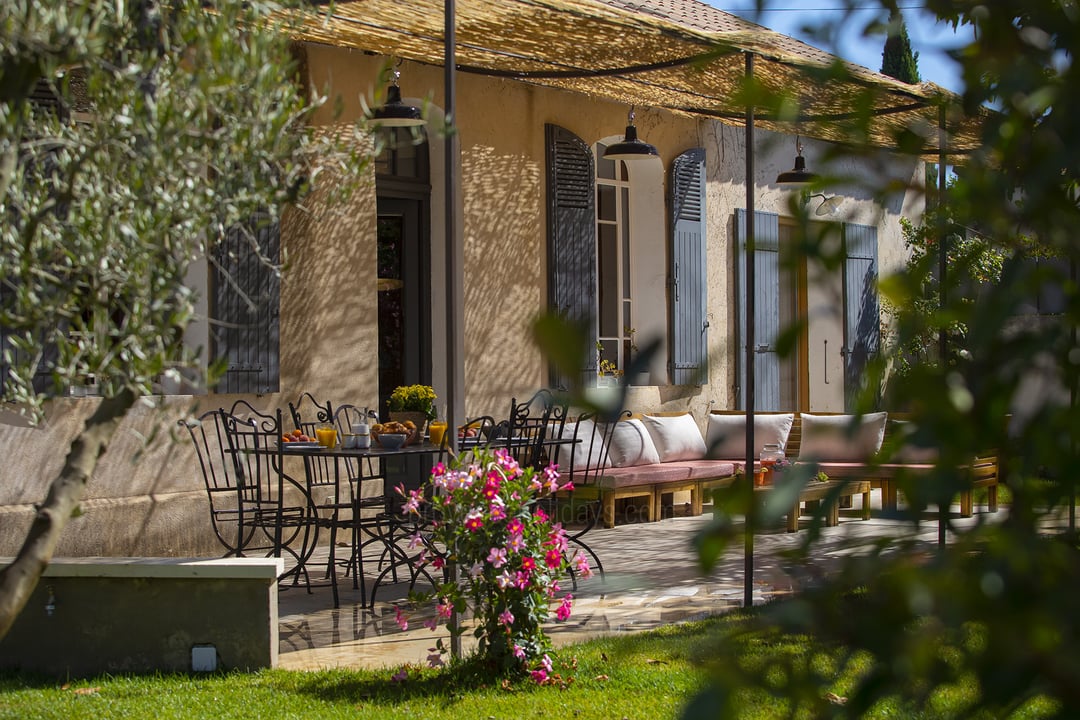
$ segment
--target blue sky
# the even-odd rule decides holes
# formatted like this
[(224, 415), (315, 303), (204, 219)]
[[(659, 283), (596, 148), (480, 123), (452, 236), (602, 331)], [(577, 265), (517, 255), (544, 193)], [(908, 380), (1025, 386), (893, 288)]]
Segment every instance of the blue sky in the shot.
[[(874, 0), (868, 0), (860, 5), (869, 9), (856, 11), (851, 20), (844, 25), (838, 37), (838, 52), (825, 41), (816, 39), (801, 29), (805, 26), (814, 26), (843, 18), (843, 2), (836, 0), (772, 0), (767, 4), (770, 9), (757, 17), (753, 0), (703, 0), (710, 5), (748, 19), (836, 54), (848, 60), (876, 71), (880, 70), (884, 36), (861, 37), (863, 28), (877, 14), (886, 17)], [(954, 64), (945, 54), (946, 49), (962, 45), (970, 39), (971, 26), (961, 28), (955, 33), (950, 25), (937, 23), (932, 16), (914, 7), (912, 3), (901, 3), (902, 8), (908, 7), (905, 16), (913, 49), (919, 53), (918, 64), (921, 78), (938, 84), (955, 92), (960, 92), (962, 85)]]

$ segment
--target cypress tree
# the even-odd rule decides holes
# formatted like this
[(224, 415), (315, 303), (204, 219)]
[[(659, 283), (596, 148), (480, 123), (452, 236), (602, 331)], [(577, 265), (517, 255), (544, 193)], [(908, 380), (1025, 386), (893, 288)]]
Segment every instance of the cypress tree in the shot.
[(906, 26), (900, 13), (895, 11), (890, 14), (888, 35), (886, 39), (882, 55), (883, 61), (880, 72), (906, 83), (913, 84), (920, 82), (918, 67), (918, 53), (912, 50)]

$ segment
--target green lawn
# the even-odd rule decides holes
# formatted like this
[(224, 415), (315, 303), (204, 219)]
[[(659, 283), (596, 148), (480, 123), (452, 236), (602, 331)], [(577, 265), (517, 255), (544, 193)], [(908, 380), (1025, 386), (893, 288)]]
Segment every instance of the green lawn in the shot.
[[(454, 670), (412, 669), (404, 683), (390, 680), (397, 668), (378, 671), (270, 671), (228, 674), (100, 677), (66, 683), (18, 674), (0, 675), (0, 718), (75, 720), (111, 718), (381, 718), (470, 720), (474, 718), (672, 718), (680, 716), (686, 703), (706, 683), (708, 661), (721, 648), (751, 663), (777, 650), (792, 656), (808, 653), (813, 646), (805, 637), (763, 641), (733, 632), (745, 618), (738, 612), (724, 617), (632, 635), (594, 641), (564, 649), (559, 655), (563, 674), (573, 679), (564, 687), (538, 687), (525, 680), (504, 688), (498, 681), (474, 675), (466, 664)], [(925, 711), (907, 711), (898, 704), (881, 704), (871, 717), (928, 719), (954, 717), (971, 696), (971, 688), (944, 688)], [(787, 717), (785, 703), (762, 692), (739, 694), (745, 717), (757, 719)], [(839, 697), (865, 667), (856, 667), (821, 691)], [(1048, 717), (1051, 703), (1041, 703), (1016, 718)], [(828, 649), (817, 648), (822, 658), (830, 655)], [(576, 669), (565, 666), (576, 659)]]

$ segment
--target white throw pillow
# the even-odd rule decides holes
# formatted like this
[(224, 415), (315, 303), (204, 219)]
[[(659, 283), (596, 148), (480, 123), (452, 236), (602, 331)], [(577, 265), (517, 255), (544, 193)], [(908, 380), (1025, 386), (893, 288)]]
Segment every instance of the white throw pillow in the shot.
[(887, 424), (890, 441), (889, 445), (886, 449), (892, 448), (893, 452), (888, 462), (912, 464), (935, 464), (938, 458), (938, 448), (919, 445), (912, 441), (915, 434), (915, 425), (909, 421), (889, 420)]
[(853, 428), (854, 415), (816, 415), (805, 413), (801, 414), (802, 432), (799, 459), (838, 462), (865, 462), (880, 450), (884, 435), (887, 412), (867, 413), (859, 418), (858, 426)]
[(578, 471), (601, 466), (601, 458), (603, 458), (603, 467), (611, 467), (610, 459), (605, 456), (601, 433), (597, 431), (595, 422), (589, 418), (578, 422), (567, 422), (564, 426), (561, 439), (571, 439), (575, 437), (575, 430), (579, 441), (571, 446), (563, 446), (560, 450), (560, 472), (568, 473), (572, 470)]
[(641, 420), (637, 418), (618, 422), (612, 433), (609, 450), (609, 458), (613, 467), (624, 467), (653, 464), (658, 464), (660, 460), (655, 446), (649, 434)]
[[(746, 416), (741, 414), (709, 414), (706, 435), (706, 441), (709, 457), (720, 459), (732, 459), (745, 458), (746, 448)], [(794, 413), (778, 413), (762, 414), (754, 413), (754, 432), (755, 458), (759, 455), (765, 444), (777, 444), (785, 450), (794, 418)]]
[(661, 462), (684, 460), (695, 460), (704, 458), (706, 449), (704, 440), (692, 414), (682, 414), (675, 416), (643, 416), (642, 420), (654, 444)]

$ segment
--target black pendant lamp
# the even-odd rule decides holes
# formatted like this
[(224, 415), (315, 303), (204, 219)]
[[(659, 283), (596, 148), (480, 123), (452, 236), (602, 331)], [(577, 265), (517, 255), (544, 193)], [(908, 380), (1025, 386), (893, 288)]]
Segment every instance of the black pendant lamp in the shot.
[[(400, 71), (395, 67), (392, 72), (392, 80), (387, 89), (386, 103), (372, 112), (372, 118), (375, 122), (384, 127), (413, 127), (425, 125), (420, 109), (416, 107), (403, 102), (399, 85)], [(402, 63), (399, 59), (398, 66)]]
[(615, 160), (635, 160), (659, 156), (658, 151), (654, 146), (638, 139), (636, 128), (634, 124), (635, 113), (632, 107), (628, 115), (628, 124), (625, 130), (625, 135), (623, 140), (608, 146), (603, 153), (604, 159)]
[(794, 168), (788, 171), (780, 173), (775, 182), (780, 185), (802, 185), (807, 184), (817, 179), (817, 175), (806, 170), (805, 160), (802, 154), (803, 149), (798, 135), (796, 139), (797, 153)]

